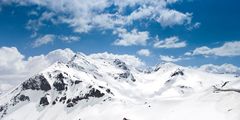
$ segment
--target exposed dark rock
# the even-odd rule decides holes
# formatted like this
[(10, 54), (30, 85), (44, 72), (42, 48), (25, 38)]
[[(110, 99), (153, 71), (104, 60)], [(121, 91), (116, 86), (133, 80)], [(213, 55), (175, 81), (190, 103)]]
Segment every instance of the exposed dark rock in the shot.
[(45, 96), (40, 99), (40, 103), (39, 104), (43, 106), (49, 105), (49, 102), (46, 96)]
[(30, 101), (29, 97), (24, 95), (21, 95), (19, 92), (17, 95), (13, 97), (10, 101), (12, 102), (11, 105), (14, 106), (19, 103), (23, 101)]
[(40, 75), (36, 76), (32, 78), (31, 78), (28, 80), (22, 83), (22, 89), (25, 90), (29, 89), (36, 90), (40, 90), (47, 91), (51, 89), (51, 87), (46, 79), (43, 75)]
[(64, 73), (65, 75), (69, 75), (65, 72)]
[(61, 80), (65, 78), (61, 72), (60, 74), (58, 74), (56, 78)]
[(111, 90), (110, 89), (106, 89), (107, 94), (108, 93), (111, 93)]
[(115, 65), (116, 65), (120, 68), (124, 70), (128, 70), (128, 69), (125, 63), (122, 61), (118, 59), (115, 59), (114, 61)]
[(136, 80), (132, 74), (128, 71), (120, 74), (119, 73), (119, 78), (123, 78), (126, 79), (130, 77), (131, 77), (131, 81), (135, 82)]
[(8, 105), (7, 104), (3, 106), (0, 106), (0, 116), (1, 114), (0, 119), (4, 117), (7, 113), (8, 109)]
[[(66, 103), (67, 103), (67, 107), (72, 107), (78, 103), (78, 101), (80, 101), (84, 99), (89, 99), (89, 97), (94, 97), (99, 98), (105, 95), (105, 94), (100, 92), (99, 90), (93, 88), (89, 91), (90, 92), (81, 97), (79, 96), (75, 97), (71, 99), (68, 99)], [(60, 101), (61, 103), (61, 98)]]
[(82, 97), (82, 98), (78, 96), (72, 99), (73, 104), (74, 102), (76, 105), (78, 101), (84, 99), (84, 97)]
[(78, 65), (78, 64), (71, 62), (70, 66), (68, 67), (72, 67), (75, 68), (79, 70), (85, 70), (85, 68), (81, 66)]
[(66, 96), (62, 96), (64, 97), (61, 97), (59, 101), (61, 102), (65, 102), (66, 98)]
[(214, 88), (215, 89), (214, 92), (235, 92), (240, 93), (240, 89), (228, 88), (230, 89), (223, 89), (217, 88), (215, 85)]
[(41, 90), (46, 91), (50, 90), (51, 88), (51, 87), (46, 79), (42, 76), (39, 78), (41, 82), (40, 87)]
[(71, 101), (71, 99), (68, 99), (66, 103), (70, 103)]
[(54, 101), (53, 100), (52, 105), (55, 105), (56, 103), (56, 101)]
[(179, 88), (184, 89), (190, 89), (192, 87), (181, 85), (180, 84)]
[(0, 106), (0, 113), (6, 111), (8, 107), (7, 104), (6, 105)]
[(156, 67), (154, 70), (155, 73), (157, 71), (162, 68), (160, 67)]
[(108, 89), (104, 89), (106, 88), (102, 86), (98, 86), (99, 88), (107, 90), (106, 91), (106, 92), (113, 95), (113, 94), (109, 88)]
[(97, 97), (98, 98), (104, 96), (105, 94), (100, 92), (99, 90), (92, 88), (89, 92), (89, 93), (85, 95), (87, 98), (90, 97)]
[(134, 82), (137, 80), (132, 76), (131, 80)]
[(226, 81), (226, 83), (225, 81), (221, 87), (224, 87), (227, 83), (228, 85), (229, 81)]
[(174, 81), (171, 79), (167, 80), (165, 83), (165, 84), (169, 84)]
[(92, 88), (92, 85), (91, 85), (89, 86), (88, 87), (88, 88)]
[(54, 105), (59, 101), (59, 97), (56, 97), (54, 101), (53, 99), (52, 105)]
[(4, 107), (2, 106), (0, 106), (0, 111), (1, 113), (4, 109)]
[(184, 75), (183, 71), (179, 69), (178, 70), (174, 72), (171, 76), (172, 77), (179, 75)]
[(104, 102), (108, 100), (111, 101), (111, 97), (110, 97), (103, 99)]
[(68, 102), (67, 107), (73, 107), (75, 105), (73, 103), (69, 103)]
[(110, 94), (114, 95), (111, 91), (110, 89), (106, 89), (106, 92)]
[(20, 95), (19, 98), (20, 101), (27, 101), (25, 100), (30, 101), (29, 97), (24, 95)]
[(83, 81), (77, 80), (76, 79), (75, 84), (78, 84), (82, 82)]
[(22, 86), (23, 90), (31, 89), (34, 90), (39, 90), (40, 88), (38, 84), (37, 85), (38, 80), (37, 82), (34, 78), (30, 78), (29, 80), (22, 83)]
[(56, 78), (58, 79), (53, 83), (53, 85), (56, 89), (58, 91), (62, 91), (67, 88), (65, 88), (66, 85), (63, 80), (65, 78), (61, 72), (60, 74), (58, 74)]
[[(99, 90), (94, 88), (91, 86), (87, 87), (92, 89), (87, 93), (87, 94), (79, 96), (77, 96), (71, 99), (70, 97), (68, 100), (66, 96), (59, 97), (61, 98), (57, 97), (56, 98), (52, 103), (52, 105), (55, 105), (58, 101), (64, 103), (65, 103), (66, 100), (66, 106), (69, 107), (74, 107), (74, 105), (75, 105), (80, 101), (84, 99), (89, 99), (91, 97), (99, 98), (105, 95), (105, 94), (100, 91)], [(45, 96), (41, 98), (39, 103), (41, 106), (45, 106), (50, 104), (46, 96)], [(20, 101), (29, 100), (30, 99), (26, 96), (22, 95), (19, 96), (18, 94), (19, 97), (18, 97)], [(112, 93), (110, 90), (111, 89), (106, 89), (106, 92), (113, 94)], [(15, 99), (16, 103), (20, 102), (16, 100)], [(4, 108), (0, 108), (0, 110), (2, 109)]]
[(119, 74), (119, 77), (122, 78), (128, 78), (130, 74), (129, 72), (127, 72)]
[(55, 101), (58, 101), (59, 99), (59, 97), (57, 97), (56, 96)]

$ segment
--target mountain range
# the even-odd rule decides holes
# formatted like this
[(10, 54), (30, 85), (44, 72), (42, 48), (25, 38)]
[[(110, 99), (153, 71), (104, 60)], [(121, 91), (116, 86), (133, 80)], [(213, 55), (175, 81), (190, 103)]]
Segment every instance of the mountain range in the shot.
[(137, 66), (123, 58), (92, 55), (86, 55), (82, 53), (77, 53), (67, 62), (57, 62), (26, 80), (11, 90), (5, 93), (0, 96), (0, 120), (240, 120), (240, 82), (239, 71), (227, 72), (219, 72), (215, 69), (207, 67), (197, 68), (185, 67), (177, 65), (173, 63), (164, 63), (157, 65), (153, 68), (144, 66)]

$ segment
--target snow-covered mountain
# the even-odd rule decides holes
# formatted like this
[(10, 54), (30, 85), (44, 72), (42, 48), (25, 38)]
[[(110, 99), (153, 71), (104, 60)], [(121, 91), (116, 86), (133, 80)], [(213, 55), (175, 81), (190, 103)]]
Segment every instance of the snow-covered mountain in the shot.
[(96, 55), (87, 56), (81, 53), (77, 53), (68, 63), (57, 62), (48, 68), (25, 81), (12, 90), (0, 97), (0, 120), (151, 120), (228, 120), (240, 120), (240, 77), (230, 74), (217, 74), (206, 72), (196, 69), (181, 66), (171, 63), (160, 64), (151, 70), (140, 64), (134, 64), (123, 58), (119, 57), (111, 57)]

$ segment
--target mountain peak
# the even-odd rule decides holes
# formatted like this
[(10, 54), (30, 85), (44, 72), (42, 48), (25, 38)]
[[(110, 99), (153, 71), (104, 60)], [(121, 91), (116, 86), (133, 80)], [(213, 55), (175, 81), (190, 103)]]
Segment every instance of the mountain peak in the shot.
[(87, 57), (84, 53), (78, 52), (71, 58), (72, 59), (68, 62), (72, 62), (73, 61), (85, 59)]

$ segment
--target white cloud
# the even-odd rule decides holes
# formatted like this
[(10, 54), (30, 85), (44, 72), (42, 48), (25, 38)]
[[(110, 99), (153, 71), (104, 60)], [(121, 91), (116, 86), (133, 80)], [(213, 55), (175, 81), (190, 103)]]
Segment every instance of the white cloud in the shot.
[(11, 72), (13, 73), (17, 71), (22, 71), (20, 70), (24, 69), (25, 64), (26, 63), (22, 62), (24, 58), (24, 56), (19, 53), (17, 49), (18, 48), (12, 47), (1, 47), (0, 50), (0, 56), (1, 54), (0, 61), (0, 73)]
[(137, 50), (137, 54), (141, 56), (150, 56), (151, 52), (147, 49), (142, 49), (138, 51)]
[(152, 4), (150, 6), (146, 5), (143, 5), (137, 9), (133, 11), (130, 15), (126, 17), (127, 21), (127, 23), (131, 23), (136, 20), (146, 19), (151, 20), (153, 20), (152, 19), (161, 24), (161, 26), (166, 27), (171, 27), (175, 25), (191, 24), (189, 23), (191, 23), (192, 15), (193, 14), (188, 13), (184, 13), (177, 11), (176, 10), (167, 8), (166, 5), (169, 4), (175, 3), (178, 1), (176, 0), (169, 0), (167, 1), (154, 1), (148, 2)]
[(92, 54), (88, 56), (94, 59), (105, 59), (110, 60), (119, 59), (123, 61), (129, 66), (137, 67), (141, 67), (145, 66), (145, 63), (143, 62), (138, 58), (132, 55), (125, 54), (121, 55), (109, 53), (107, 52), (105, 52), (103, 53)]
[(43, 36), (36, 39), (33, 44), (33, 47), (39, 47), (46, 44), (50, 43), (54, 43), (53, 42), (56, 37), (56, 36), (51, 34), (47, 34)]
[(183, 55), (190, 56), (193, 54), (191, 52), (187, 52)]
[(192, 52), (188, 52), (184, 54), (187, 55), (200, 55), (209, 56), (213, 55), (218, 56), (240, 56), (240, 41), (234, 41), (232, 42), (227, 42), (225, 43), (221, 46), (220, 47), (210, 48), (206, 46), (204, 46), (197, 48)]
[(187, 45), (185, 41), (180, 41), (180, 39), (176, 36), (172, 36), (174, 37), (170, 37), (163, 40), (159, 40), (157, 36), (156, 40), (157, 39), (155, 42), (153, 46), (156, 48), (181, 48), (186, 46)]
[(147, 41), (149, 38), (149, 33), (146, 31), (140, 32), (135, 29), (133, 29), (130, 33), (129, 31), (128, 33), (126, 29), (118, 29), (117, 31), (119, 39), (117, 39), (114, 43), (114, 45), (123, 46), (139, 45), (146, 45)]
[[(146, 20), (150, 20), (155, 22), (159, 22), (164, 27), (170, 26), (187, 24), (191, 22), (192, 15), (188, 13), (184, 13), (175, 10), (168, 7), (168, 5), (173, 4), (180, 0), (70, 0), (72, 1), (66, 0), (60, 0), (58, 5), (55, 0), (3, 0), (2, 3), (10, 5), (9, 4), (13, 3), (26, 6), (31, 5), (29, 6), (35, 5), (47, 8), (48, 12), (44, 15), (44, 14), (40, 17), (38, 21), (32, 20), (29, 22), (29, 26), (35, 25), (34, 29), (38, 29), (44, 23), (40, 21), (49, 21), (55, 23), (65, 23), (69, 24), (69, 26), (73, 28), (75, 32), (88, 32), (91, 30), (99, 27), (105, 29), (113, 29), (121, 27), (121, 28), (132, 24), (134, 21), (143, 19)], [(114, 6), (115, 6), (111, 12), (107, 11)], [(126, 10), (130, 10), (128, 15), (126, 15)], [(57, 17), (55, 16), (57, 13)]]
[(73, 42), (81, 40), (80, 39), (80, 37), (76, 36), (58, 36), (58, 37), (61, 41), (69, 43)]
[(50, 52), (46, 55), (45, 56), (50, 63), (55, 63), (53, 62), (59, 61), (65, 63), (71, 60), (71, 59), (75, 54), (71, 49), (67, 48), (65, 49), (58, 49)]
[(134, 11), (128, 16), (127, 17), (127, 22), (130, 23), (134, 21), (135, 20), (143, 19), (149, 17), (153, 14), (154, 14), (154, 7), (142, 7)]
[(186, 29), (190, 31), (196, 29), (200, 28), (201, 24), (200, 22), (198, 22), (194, 23), (193, 25), (191, 25)]
[(28, 15), (37, 17), (37, 19), (29, 19), (26, 25), (26, 29), (31, 30), (32, 30), (33, 34), (33, 37), (35, 37), (37, 32), (40, 28), (40, 27), (45, 26), (45, 23), (43, 22), (47, 22), (47, 21), (52, 23), (55, 24), (59, 23), (58, 19), (55, 18), (57, 18), (55, 13), (53, 12), (48, 12), (46, 11), (42, 13), (41, 14), (40, 16), (39, 13), (36, 11), (32, 10), (32, 11), (28, 13)]
[(214, 64), (206, 64), (201, 66), (197, 69), (204, 71), (213, 73), (222, 74), (239, 74), (240, 76), (240, 68), (231, 64), (214, 65), (212, 65)]
[(183, 60), (183, 59), (179, 57), (180, 58), (176, 58), (173, 56), (168, 56), (160, 55), (160, 60), (161, 60), (165, 62), (176, 62), (182, 60)]
[(17, 48), (13, 47), (1, 47), (0, 50), (0, 56), (1, 54), (0, 61), (0, 91), (9, 89), (18, 84), (23, 80), (27, 79), (33, 75), (43, 70), (52, 64), (57, 61), (66, 62), (70, 60), (74, 54), (74, 52), (69, 49), (63, 49), (65, 50), (59, 49), (51, 52), (46, 55), (33, 56), (31, 57), (25, 58), (25, 56), (20, 53)]
[(181, 25), (186, 23), (187, 24), (191, 23), (191, 16), (193, 16), (189, 13), (182, 13), (178, 11), (174, 10), (165, 9), (160, 11), (160, 16), (156, 18), (156, 22), (157, 21), (164, 27), (168, 26), (172, 27), (174, 25)]
[(33, 47), (36, 48), (34, 47), (39, 47), (43, 45), (45, 45), (51, 43), (52, 43), (56, 40), (61, 40), (63, 42), (69, 43), (79, 41), (80, 39), (81, 38), (77, 36), (73, 36), (69, 35), (70, 36), (60, 35), (47, 34), (45, 35), (40, 37), (35, 40), (32, 44)]
[[(36, 33), (39, 29), (42, 25), (43, 27), (43, 23), (38, 20), (35, 20), (29, 19), (26, 25), (26, 29), (31, 30), (32, 30), (33, 33), (36, 34)], [(32, 35), (35, 37), (37, 35)]]

